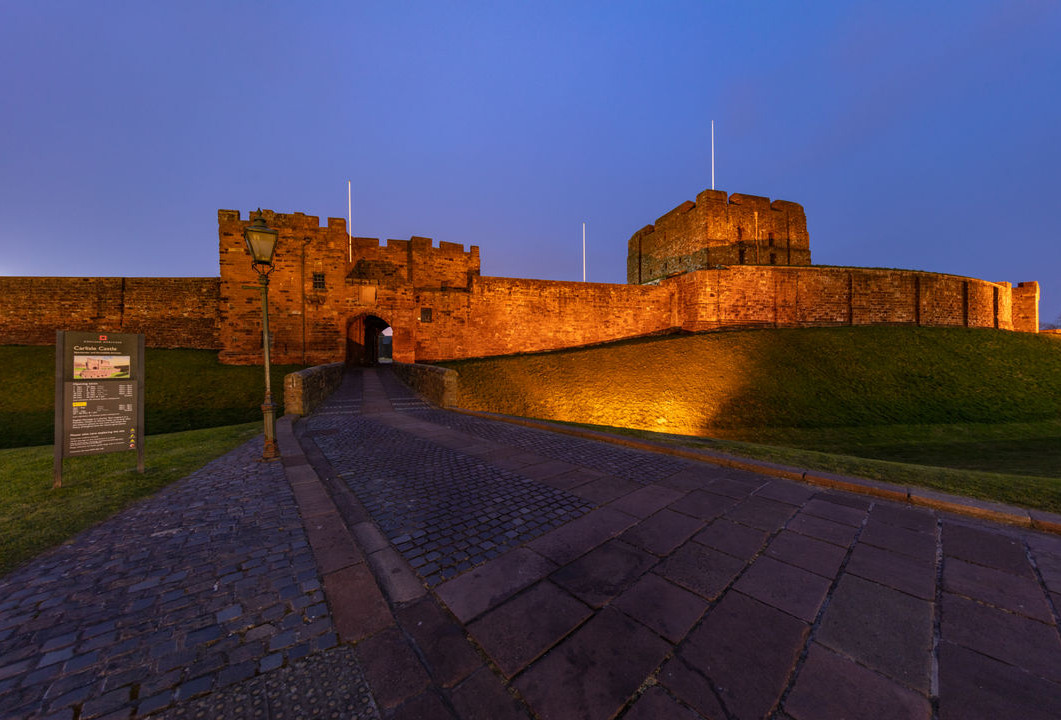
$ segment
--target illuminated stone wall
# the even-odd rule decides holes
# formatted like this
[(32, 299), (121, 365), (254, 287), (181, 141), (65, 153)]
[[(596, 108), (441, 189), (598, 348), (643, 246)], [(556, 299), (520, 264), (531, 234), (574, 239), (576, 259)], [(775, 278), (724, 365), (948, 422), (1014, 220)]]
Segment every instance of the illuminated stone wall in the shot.
[(1040, 289), (1037, 282), (1020, 282), (1012, 291), (1012, 324), (1014, 330), (1028, 332), (1037, 332), (1039, 327), (1039, 307)]
[(144, 333), (147, 347), (178, 347), (216, 349), (221, 347), (218, 320), (219, 278), (96, 278), (60, 277), (0, 277), (0, 344), (54, 345), (56, 330), (66, 330)]
[[(393, 358), (399, 362), (423, 362), (568, 348), (677, 330), (700, 331), (746, 327), (790, 327), (828, 325), (901, 324), (984, 327), (1037, 332), (1039, 286), (1035, 283), (1008, 284), (916, 271), (811, 266), (803, 209), (793, 203), (707, 191), (637, 234), (642, 280), (647, 266), (667, 275), (648, 284), (606, 284), (480, 277), (479, 248), (415, 237), (408, 240), (347, 239), (345, 219), (329, 218), (323, 227), (315, 216), (263, 212), (266, 223), (280, 234), (269, 294), (273, 360), (280, 363), (322, 364), (371, 356), (371, 334), (388, 325), (393, 328)], [(146, 332), (148, 346), (218, 348), (223, 363), (261, 363), (261, 301), (258, 281), (245, 247), (242, 229), (251, 222), (232, 209), (218, 211), (220, 278), (0, 278), (0, 344), (52, 344), (55, 328)], [(742, 249), (729, 240), (745, 235), (757, 219), (761, 241), (773, 233), (774, 250), (787, 252), (784, 265), (717, 262)]]
[(693, 331), (743, 327), (786, 327), (891, 324), (982, 327), (1035, 332), (1036, 328), (1023, 319), (1014, 324), (1012, 309), (1014, 291), (1008, 283), (993, 283), (976, 279), (914, 271), (833, 267), (788, 267), (732, 266), (724, 269), (696, 271), (661, 282), (660, 287), (675, 288), (682, 328)]
[(628, 240), (627, 282), (631, 284), (650, 283), (680, 273), (731, 265), (810, 265), (811, 261), (805, 213), (799, 204), (756, 196), (737, 194), (728, 196), (724, 191), (706, 190), (698, 195), (695, 203), (686, 201), (636, 233)]

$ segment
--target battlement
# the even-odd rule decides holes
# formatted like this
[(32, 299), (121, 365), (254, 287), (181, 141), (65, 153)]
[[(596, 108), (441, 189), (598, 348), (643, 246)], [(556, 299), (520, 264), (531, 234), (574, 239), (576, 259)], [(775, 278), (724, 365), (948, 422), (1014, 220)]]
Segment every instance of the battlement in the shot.
[(797, 203), (752, 195), (708, 189), (698, 194), (695, 202), (685, 201), (635, 233), (628, 242), (627, 283), (643, 284), (681, 273), (723, 265), (810, 265), (810, 251), (804, 209)]
[[(371, 238), (360, 236), (355, 236), (346, 240), (355, 252), (359, 250), (371, 250), (383, 247), (406, 251), (423, 252), (432, 251), (444, 254), (465, 254), (479, 257), (479, 246), (471, 245), (466, 252), (463, 244), (441, 241), (436, 246), (430, 237), (413, 236), (408, 240)], [(261, 209), (262, 216), (269, 227), (282, 231), (289, 230), (337, 231), (347, 237), (347, 222), (345, 218), (328, 217), (326, 225), (321, 225), (319, 216), (311, 216), (300, 212), (288, 213), (281, 213), (268, 209)], [(245, 226), (250, 224), (252, 216), (259, 211), (249, 211), (246, 221), (242, 219), (240, 210), (218, 209), (218, 227), (235, 223)]]

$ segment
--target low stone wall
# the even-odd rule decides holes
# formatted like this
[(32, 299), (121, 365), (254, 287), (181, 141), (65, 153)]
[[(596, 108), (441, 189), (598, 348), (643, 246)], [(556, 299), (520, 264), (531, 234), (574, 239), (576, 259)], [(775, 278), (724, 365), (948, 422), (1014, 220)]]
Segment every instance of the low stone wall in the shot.
[(338, 362), (313, 367), (285, 375), (284, 381), (284, 405), (286, 414), (308, 415), (341, 385), (344, 369), (344, 363)]
[(454, 370), (431, 365), (403, 363), (394, 362), (392, 367), (399, 378), (431, 402), (443, 408), (454, 406), (457, 395), (459, 374)]

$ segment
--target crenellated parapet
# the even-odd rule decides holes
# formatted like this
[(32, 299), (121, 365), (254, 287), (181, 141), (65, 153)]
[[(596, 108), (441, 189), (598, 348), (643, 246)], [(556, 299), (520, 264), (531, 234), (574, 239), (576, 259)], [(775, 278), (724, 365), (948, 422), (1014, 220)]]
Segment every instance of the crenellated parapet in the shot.
[(811, 264), (808, 233), (803, 207), (796, 203), (743, 194), (727, 195), (725, 191), (705, 190), (697, 196), (696, 202), (686, 201), (635, 233), (628, 242), (627, 283), (644, 284), (682, 273), (725, 265), (764, 265), (803, 266)]

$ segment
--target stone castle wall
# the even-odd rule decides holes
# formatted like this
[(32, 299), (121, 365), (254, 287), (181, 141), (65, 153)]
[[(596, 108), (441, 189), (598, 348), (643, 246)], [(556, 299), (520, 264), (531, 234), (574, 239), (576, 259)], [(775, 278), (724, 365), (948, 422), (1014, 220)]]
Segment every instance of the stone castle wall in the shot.
[(836, 267), (788, 267), (732, 266), (724, 269), (695, 271), (663, 282), (661, 286), (676, 289), (684, 330), (697, 331), (743, 327), (787, 327), (890, 324), (911, 324), (929, 326), (981, 327), (1036, 332), (1038, 323), (1013, 313), (1014, 297), (1023, 301), (1028, 283), (1012, 289), (1009, 283), (995, 283), (969, 278), (914, 271)]
[[(272, 358), (277, 362), (313, 365), (373, 357), (379, 331), (389, 325), (393, 331), (393, 359), (398, 362), (424, 362), (561, 349), (678, 330), (701, 331), (731, 328), (887, 324), (976, 327), (1038, 331), (1038, 283), (1007, 284), (917, 271), (811, 266), (803, 208), (793, 203), (707, 191), (638, 233), (642, 274), (648, 246), (657, 262), (670, 251), (665, 277), (627, 285), (481, 277), (478, 248), (414, 237), (408, 240), (347, 239), (345, 219), (329, 218), (323, 227), (315, 216), (262, 212), (267, 225), (278, 230), (278, 245), (269, 293)], [(261, 363), (261, 303), (259, 286), (242, 238), (246, 221), (235, 210), (218, 211), (220, 278), (0, 278), (0, 344), (52, 344), (55, 329), (90, 329), (146, 333), (148, 346), (218, 348), (223, 363)], [(775, 250), (793, 253), (793, 261), (782, 264), (706, 263), (695, 253), (706, 250), (718, 259), (738, 249), (723, 236), (735, 227), (741, 236), (750, 219), (760, 223), (760, 237), (772, 232)], [(710, 233), (684, 245), (693, 228), (710, 228)]]
[(56, 330), (98, 330), (110, 332), (144, 333), (147, 347), (218, 349), (222, 348), (218, 320), (219, 278), (93, 278), (49, 277), (0, 277), (0, 344), (54, 345)]
[(628, 242), (627, 283), (644, 284), (680, 273), (712, 268), (719, 265), (811, 265), (805, 210), (797, 203), (740, 194), (727, 195), (724, 191), (706, 190), (698, 195), (695, 203), (687, 201), (635, 233)]

